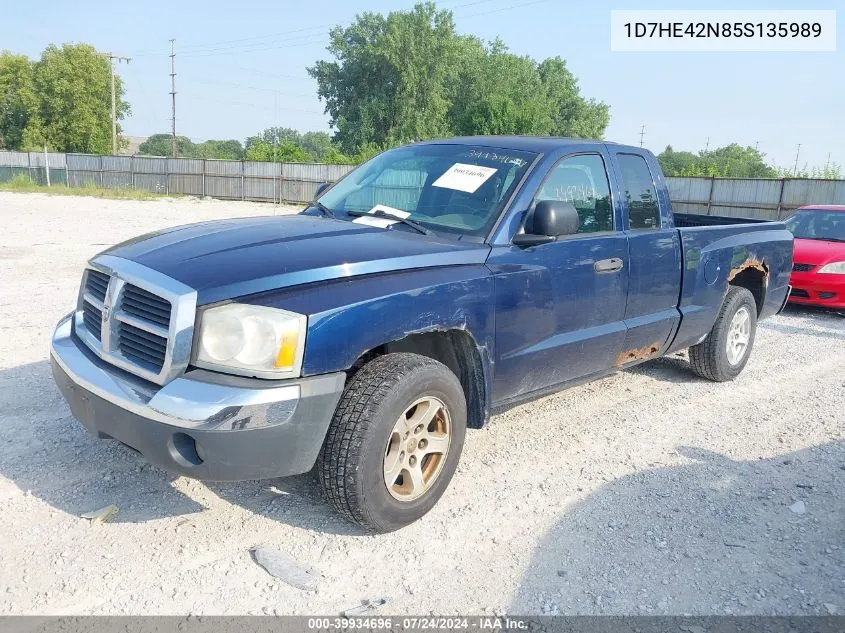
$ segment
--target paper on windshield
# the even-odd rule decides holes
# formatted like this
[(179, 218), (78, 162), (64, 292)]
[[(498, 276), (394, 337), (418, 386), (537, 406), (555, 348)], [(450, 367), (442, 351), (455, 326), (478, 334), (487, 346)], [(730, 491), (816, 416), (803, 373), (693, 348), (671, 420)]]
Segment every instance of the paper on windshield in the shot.
[(473, 193), (498, 170), (494, 168), (460, 163), (456, 163), (440, 176), (431, 186), (451, 189), (469, 193)]
[[(363, 224), (380, 228), (387, 228), (398, 221), (380, 217), (375, 217), (361, 216), (352, 221), (355, 223)], [(373, 214), (380, 211), (405, 219), (411, 215), (411, 214), (402, 210), (379, 204), (374, 206), (368, 213)]]

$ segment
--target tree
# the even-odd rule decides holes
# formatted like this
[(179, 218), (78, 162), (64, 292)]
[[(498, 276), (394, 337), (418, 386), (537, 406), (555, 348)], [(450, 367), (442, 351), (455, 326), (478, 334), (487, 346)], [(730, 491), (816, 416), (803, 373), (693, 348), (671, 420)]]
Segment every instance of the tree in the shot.
[(669, 176), (697, 176), (747, 178), (771, 178), (778, 177), (778, 170), (765, 162), (765, 154), (752, 147), (743, 147), (735, 143), (708, 151), (700, 151), (697, 155), (690, 152), (675, 152), (670, 145), (657, 157), (665, 174)]
[(360, 14), (351, 26), (332, 28), (328, 49), (334, 61), (319, 60), (308, 71), (318, 82), (318, 96), (324, 100), (340, 151), (353, 156), (366, 146), (384, 148), (409, 141), (459, 134), (560, 134), (596, 138), (601, 137), (609, 121), (609, 106), (581, 97), (576, 80), (559, 57), (539, 64), (529, 57), (513, 56), (499, 39), (486, 46), (477, 38), (456, 33), (451, 11), (438, 11), (433, 3), (421, 3), (409, 11), (397, 11), (383, 15), (371, 13)]
[[(110, 154), (112, 149), (111, 104), (111, 71), (108, 60), (88, 44), (65, 44), (61, 48), (51, 45), (44, 50), (39, 61), (35, 63), (33, 71), (34, 88), (39, 100), (37, 111), (28, 123), (22, 143), (25, 149), (47, 146), (59, 151)], [(116, 112), (118, 121), (130, 113), (130, 106), (123, 98), (125, 92), (122, 81), (116, 76)]]
[[(141, 143), (138, 150), (140, 155), (157, 156), (162, 156), (167, 157), (172, 156), (172, 135), (166, 133), (152, 134), (148, 139)], [(177, 136), (177, 156), (182, 157), (194, 157), (196, 150), (196, 146), (188, 137), (182, 136)]]
[(448, 134), (450, 129), (447, 117), (450, 104), (447, 94), (449, 77), (453, 75), (457, 59), (459, 39), (456, 34), (451, 12), (437, 10), (433, 3), (418, 4), (410, 11), (391, 12), (387, 16), (371, 13), (360, 14), (351, 26), (331, 28), (328, 50), (337, 61), (318, 61), (307, 72), (318, 81), (318, 96), (325, 100), (332, 127), (336, 128), (335, 140), (344, 152), (353, 153), (368, 142), (383, 146)]
[(252, 144), (247, 148), (245, 158), (252, 161), (295, 162), (301, 163), (312, 162), (311, 156), (295, 143), (290, 140), (284, 140), (279, 143), (274, 145), (264, 141), (260, 141)]
[(37, 97), (35, 93), (32, 62), (25, 55), (13, 55), (5, 50), (0, 56), (0, 148), (17, 149), (22, 147), (25, 134), (27, 128), (37, 114)]
[(313, 158), (314, 162), (327, 162), (327, 158), (333, 149), (336, 151), (332, 144), (331, 137), (328, 133), (311, 131), (300, 135), (297, 144)]
[(485, 47), (473, 38), (464, 39), (460, 67), (451, 90), (453, 104), (450, 112), (451, 132), (461, 135), (488, 134), (524, 134), (547, 135), (551, 133), (553, 124), (550, 106), (535, 63), (530, 57), (520, 57), (509, 53), (505, 44), (498, 40)]
[(580, 94), (577, 79), (566, 66), (566, 61), (559, 57), (545, 59), (539, 64), (538, 72), (552, 108), (552, 135), (594, 139), (601, 139), (610, 121), (610, 107), (606, 104), (592, 99), (586, 100)]
[(671, 145), (667, 145), (664, 151), (657, 156), (657, 158), (665, 175), (670, 176), (693, 175), (694, 172), (699, 171), (698, 162), (699, 158), (696, 154), (687, 151), (675, 152)]
[(243, 159), (244, 153), (244, 148), (238, 140), (231, 139), (229, 140), (209, 140), (195, 145), (192, 157), (212, 159), (222, 159), (239, 160)]

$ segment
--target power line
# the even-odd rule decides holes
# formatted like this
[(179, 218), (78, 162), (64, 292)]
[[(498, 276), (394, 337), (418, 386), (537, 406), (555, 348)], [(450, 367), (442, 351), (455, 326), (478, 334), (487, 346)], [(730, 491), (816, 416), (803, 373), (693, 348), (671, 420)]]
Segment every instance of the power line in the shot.
[[(335, 25), (323, 25), (312, 27), (304, 28), (263, 36), (256, 36), (234, 40), (221, 41), (182, 47), (182, 57), (193, 58), (243, 53), (261, 52), (312, 45), (322, 43), (326, 40), (327, 34), (316, 34), (312, 31), (327, 30)], [(553, 0), (533, 0), (529, 2), (524, 2), (470, 14), (454, 16), (460, 18), (471, 18), (530, 6), (548, 2)], [(482, 4), (497, 0), (477, 0), (472, 2), (446, 7), (450, 10)], [(296, 33), (301, 33), (294, 37), (286, 37), (284, 43), (275, 44), (269, 41), (260, 40), (270, 40)], [(162, 55), (167, 54), (159, 51), (148, 50), (139, 52), (135, 56), (156, 55)]]
[(516, 4), (500, 8), (462, 16), (455, 16), (461, 18), (465, 18), (476, 17), (520, 8), (553, 1), (551, 0), (532, 0), (534, 1)]
[(170, 56), (171, 60), (171, 74), (170, 72), (172, 88), (171, 90), (172, 102), (172, 116), (171, 120), (172, 124), (172, 154), (173, 158), (177, 158), (176, 115), (176, 109), (175, 60), (175, 39), (170, 39), (171, 47), (171, 52)]
[[(274, 107), (262, 105), (250, 102), (221, 99), (215, 95), (204, 95), (193, 93), (183, 93), (183, 99), (205, 101), (223, 104), (228, 104), (238, 106), (243, 106), (262, 110), (273, 111)], [(279, 106), (279, 110), (286, 110), (318, 115), (324, 115), (324, 112), (300, 108)]]
[(314, 93), (298, 93), (282, 92), (276, 89), (230, 82), (222, 80), (192, 76), (187, 82), (188, 84), (193, 83), (197, 83), (205, 85), (218, 85), (275, 94), (274, 95), (286, 97), (303, 97), (310, 98), (314, 97)]
[[(302, 34), (318, 31), (324, 31), (331, 28), (336, 24), (323, 24), (310, 27), (304, 27), (263, 35), (259, 35), (233, 39), (185, 45), (181, 47), (183, 54), (190, 53), (202, 52), (208, 49), (215, 49), (230, 44), (239, 44), (244, 47), (266, 45), (270, 43), (262, 40), (271, 40), (283, 37), (290, 41), (289, 35)], [(459, 9), (497, 1), (499, 0), (474, 0), (476, 1), (450, 6), (441, 7), (450, 10)], [(161, 55), (166, 55), (165, 52), (155, 49), (147, 49), (136, 52), (134, 56)], [(300, 35), (298, 38), (311, 37), (315, 35)], [(506, 10), (513, 7), (506, 7), (498, 10)]]

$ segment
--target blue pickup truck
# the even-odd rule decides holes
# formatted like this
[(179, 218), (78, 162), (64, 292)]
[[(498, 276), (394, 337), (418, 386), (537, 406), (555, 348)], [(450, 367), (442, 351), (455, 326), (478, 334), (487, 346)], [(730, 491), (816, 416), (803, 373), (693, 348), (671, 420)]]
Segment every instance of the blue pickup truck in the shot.
[(187, 476), (212, 480), (242, 480), (287, 476), (315, 470), (326, 499), (345, 517), (376, 532), (393, 531), (421, 517), (438, 501), (456, 470), (467, 428), (483, 428), (493, 412), (688, 347), (692, 372), (714, 381), (732, 380), (743, 370), (753, 346), (757, 321), (777, 313), (787, 301), (794, 240), (783, 224), (673, 214), (663, 176), (653, 154), (640, 148), (595, 141), (524, 137), (471, 137), (418, 143), (384, 152), (331, 186), (319, 186), (315, 200), (299, 215), (206, 222), (163, 230), (117, 245), (91, 259), (83, 274), (76, 309), (59, 322), (52, 339), (53, 374), (75, 417), (99, 437), (119, 440), (159, 466)]

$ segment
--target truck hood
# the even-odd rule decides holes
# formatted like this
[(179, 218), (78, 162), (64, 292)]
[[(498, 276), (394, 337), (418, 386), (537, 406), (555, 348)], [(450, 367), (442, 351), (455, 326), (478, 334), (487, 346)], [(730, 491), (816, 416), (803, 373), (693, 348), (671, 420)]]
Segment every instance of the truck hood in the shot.
[(399, 229), (381, 229), (347, 221), (301, 215), (224, 220), (188, 225), (142, 236), (110, 248), (105, 254), (128, 259), (163, 273), (197, 290), (199, 305), (296, 285), (390, 271), (440, 266), (484, 263), (489, 252), (488, 245), (454, 241), (432, 235), (422, 235)]

